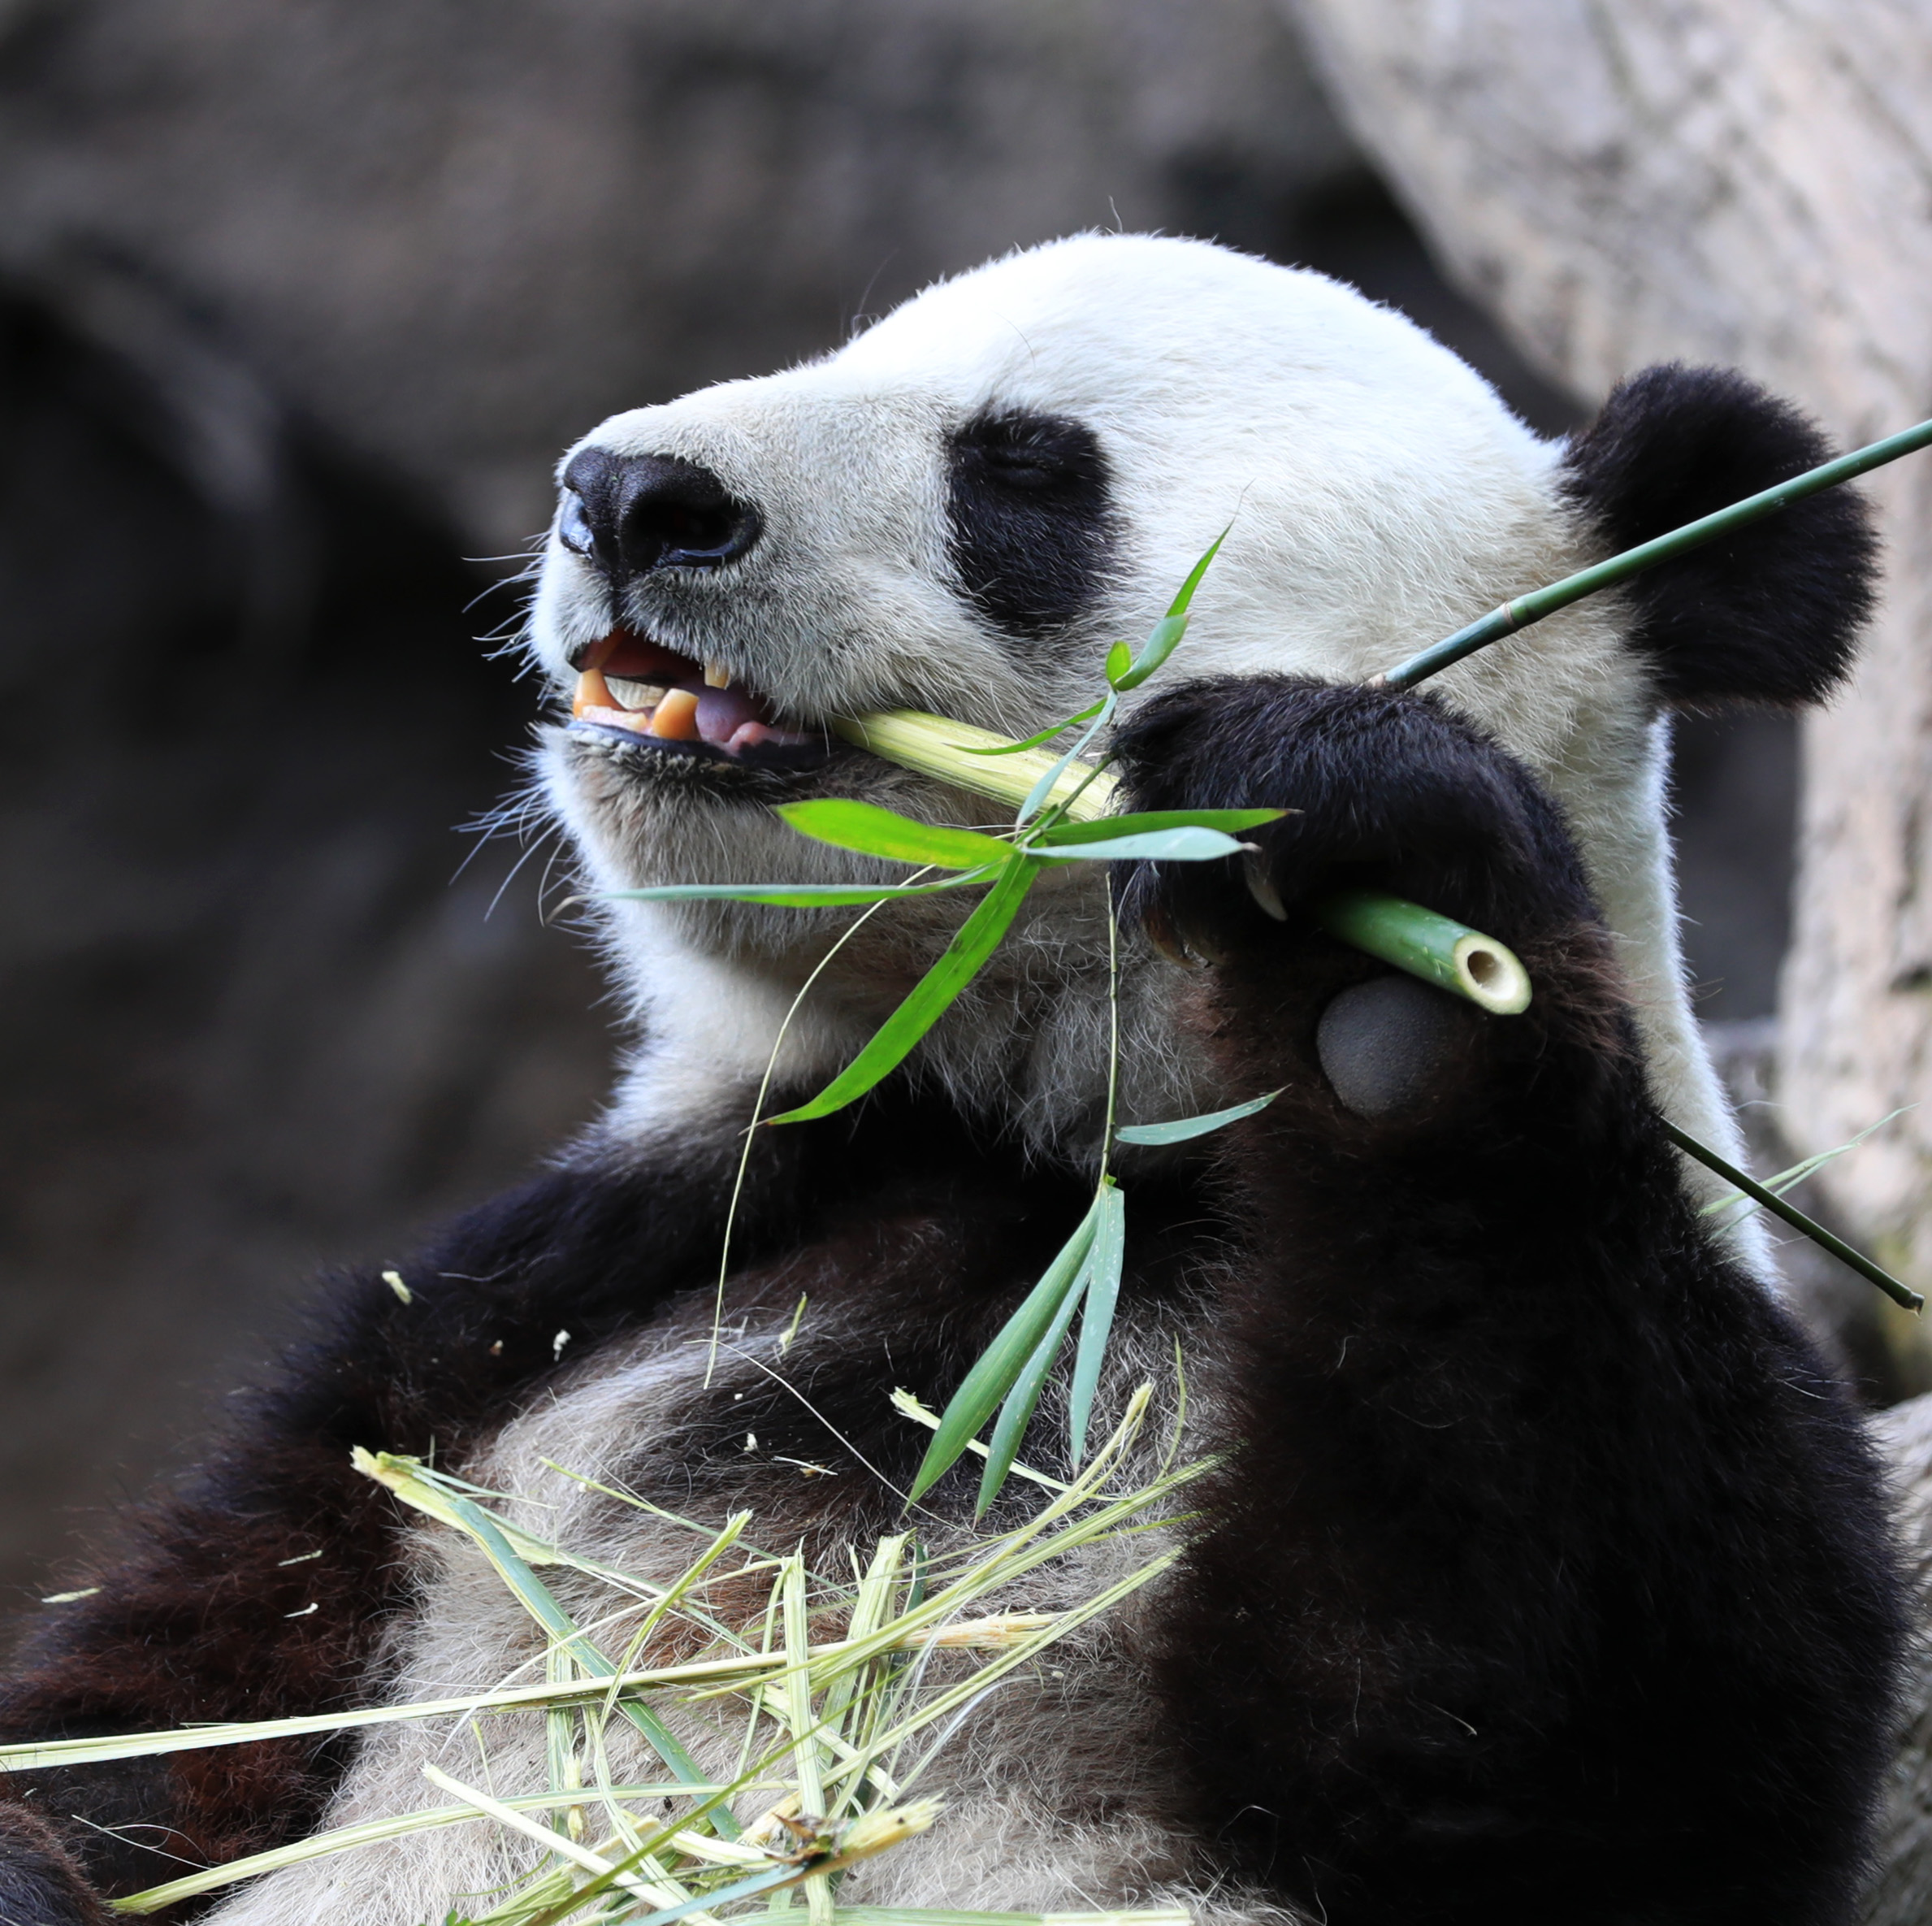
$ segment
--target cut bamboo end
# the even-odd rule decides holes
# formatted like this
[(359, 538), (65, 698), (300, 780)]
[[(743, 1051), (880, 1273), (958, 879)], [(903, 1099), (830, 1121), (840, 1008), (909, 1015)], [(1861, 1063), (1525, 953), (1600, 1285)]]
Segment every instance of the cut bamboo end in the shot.
[(1420, 905), (1372, 890), (1345, 890), (1320, 899), (1311, 906), (1312, 918), (1325, 932), (1419, 978), (1465, 998), (1493, 1015), (1521, 1014), (1531, 1001), (1531, 987), (1527, 973), (1513, 952), (1494, 939)]
[[(832, 719), (831, 727), (841, 738), (890, 761), (1018, 809), (1037, 783), (1059, 758), (1050, 747), (994, 755), (971, 752), (1010, 748), (1011, 738), (925, 712), (903, 709)], [(1072, 820), (1094, 822), (1117, 811), (1118, 779), (1084, 761), (1076, 761), (1056, 780), (1048, 800), (1065, 805)]]
[(1490, 937), (1473, 932), (1456, 942), (1451, 956), (1462, 994), (1492, 1013), (1503, 1015), (1518, 1014), (1527, 1008), (1531, 998), (1531, 985), (1527, 970), (1512, 951)]

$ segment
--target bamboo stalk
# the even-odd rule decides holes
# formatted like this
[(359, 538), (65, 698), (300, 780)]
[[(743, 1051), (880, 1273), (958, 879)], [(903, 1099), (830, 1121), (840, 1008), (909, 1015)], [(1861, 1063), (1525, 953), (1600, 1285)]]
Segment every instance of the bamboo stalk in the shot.
[[(832, 719), (831, 727), (843, 739), (886, 760), (1019, 809), (1037, 783), (1059, 758), (1050, 748), (995, 753), (972, 753), (976, 751), (1009, 751), (1011, 738), (916, 710), (897, 709)], [(1055, 784), (1047, 802), (1063, 805), (1068, 818), (1091, 822), (1116, 812), (1117, 779), (1084, 762), (1072, 765)]]
[[(1496, 939), (1402, 898), (1356, 888), (1320, 899), (1310, 908), (1313, 918), (1327, 933), (1435, 986), (1464, 997), (1492, 1014), (1518, 1014), (1531, 1001), (1531, 979), (1515, 954)], [(836, 720), (833, 727), (844, 739), (890, 761), (1018, 809), (1058, 758), (1050, 748), (981, 756), (973, 750), (1003, 748), (1008, 738), (919, 711), (896, 710)], [(1063, 804), (1066, 818), (1081, 822), (1099, 821), (1120, 809), (1120, 780), (1104, 769), (1076, 761), (1055, 783), (1052, 798)]]
[(1742, 528), (1804, 497), (1848, 481), (1932, 444), (1932, 419), (1830, 462), (1514, 600), (1417, 653), (1379, 679), (1384, 686), (1409, 689), (1482, 649), (1590, 595)]
[(1666, 1118), (1662, 1120), (1664, 1130), (1676, 1147), (1735, 1186), (1744, 1195), (1804, 1234), (1906, 1309), (1916, 1313), (1923, 1311), (1925, 1297), (1910, 1289), (1774, 1192), (1763, 1186)]
[(1315, 902), (1310, 912), (1319, 927), (1353, 946), (1465, 998), (1494, 1015), (1518, 1014), (1527, 1008), (1532, 993), (1529, 975), (1513, 952), (1493, 939), (1427, 909), (1384, 892), (1351, 888), (1335, 892)]

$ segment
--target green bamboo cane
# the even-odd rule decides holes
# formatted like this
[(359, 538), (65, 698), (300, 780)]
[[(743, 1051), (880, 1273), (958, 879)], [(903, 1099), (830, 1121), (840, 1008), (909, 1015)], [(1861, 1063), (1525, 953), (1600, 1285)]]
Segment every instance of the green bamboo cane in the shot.
[(1926, 1299), (1774, 1192), (1763, 1186), (1666, 1118), (1662, 1120), (1665, 1132), (1679, 1149), (1734, 1185), (1739, 1191), (1809, 1238), (1878, 1288), (1903, 1308), (1915, 1313), (1922, 1311)]
[(1409, 689), (1484, 648), (1592, 594), (1763, 518), (1799, 500), (1848, 481), (1932, 444), (1931, 419), (1817, 467), (1511, 601), (1415, 654), (1379, 679), (1383, 686)]
[[(1519, 1014), (1531, 1001), (1531, 981), (1518, 958), (1503, 943), (1424, 907), (1382, 892), (1357, 889), (1336, 892), (1310, 906), (1313, 920), (1329, 934), (1423, 980), (1465, 998), (1492, 1014)], [(834, 720), (832, 727), (843, 738), (890, 761), (1016, 807), (1059, 759), (1050, 748), (1011, 751), (1009, 738), (918, 711), (896, 710)], [(1075, 761), (1057, 781), (1051, 796), (1071, 820), (1102, 820), (1120, 810), (1119, 779), (1106, 770)]]

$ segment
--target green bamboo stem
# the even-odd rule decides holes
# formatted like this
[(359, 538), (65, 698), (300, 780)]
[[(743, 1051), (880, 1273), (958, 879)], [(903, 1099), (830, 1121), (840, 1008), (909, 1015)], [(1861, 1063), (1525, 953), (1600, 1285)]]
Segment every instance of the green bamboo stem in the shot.
[(1715, 539), (1731, 534), (1806, 497), (1848, 481), (1932, 444), (1932, 419), (1828, 462), (1510, 602), (1417, 653), (1380, 679), (1384, 686), (1409, 689), (1480, 649), (1605, 588), (1611, 587)]
[(1679, 1148), (1732, 1184), (1761, 1206), (1804, 1234), (1908, 1311), (1922, 1312), (1926, 1299), (1770, 1189), (1764, 1186), (1666, 1118), (1662, 1120), (1665, 1132)]
[(1527, 1008), (1532, 994), (1530, 978), (1519, 960), (1505, 946), (1436, 912), (1384, 892), (1349, 888), (1319, 899), (1311, 906), (1312, 920), (1328, 934), (1439, 987), (1462, 996), (1494, 1015), (1516, 1015)]
[[(1518, 1014), (1531, 1001), (1530, 980), (1520, 961), (1501, 943), (1420, 905), (1380, 892), (1354, 888), (1319, 900), (1311, 908), (1312, 918), (1325, 931), (1424, 981), (1466, 998), (1492, 1014)], [(1003, 748), (1009, 739), (920, 711), (898, 710), (838, 719), (832, 726), (843, 738), (890, 761), (1017, 809), (1057, 758), (1050, 748), (993, 755), (972, 754), (974, 749)], [(1076, 761), (1056, 783), (1053, 794), (1072, 820), (1097, 821), (1119, 812), (1119, 780), (1104, 769)]]

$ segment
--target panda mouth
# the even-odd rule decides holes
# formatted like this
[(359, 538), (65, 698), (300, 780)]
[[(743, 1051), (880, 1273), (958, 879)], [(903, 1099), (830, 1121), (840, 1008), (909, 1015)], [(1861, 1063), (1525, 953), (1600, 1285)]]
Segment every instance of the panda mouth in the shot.
[(571, 731), (672, 756), (765, 770), (803, 770), (818, 767), (830, 757), (833, 743), (825, 731), (786, 727), (776, 720), (767, 698), (739, 683), (721, 666), (687, 657), (643, 637), (617, 629), (574, 660), (579, 675), (572, 701)]

